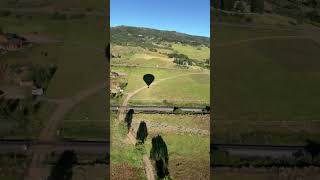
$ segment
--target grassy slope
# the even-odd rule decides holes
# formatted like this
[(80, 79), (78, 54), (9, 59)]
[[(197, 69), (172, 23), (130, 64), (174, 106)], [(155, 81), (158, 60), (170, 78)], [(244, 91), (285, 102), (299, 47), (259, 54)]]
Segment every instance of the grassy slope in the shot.
[[(239, 27), (225, 26), (219, 25), (214, 27), (213, 32), (213, 40), (216, 46), (223, 43), (234, 42), (241, 40), (263, 37), (276, 36), (283, 36), (300, 35), (300, 33), (296, 31), (292, 28), (288, 26), (288, 29), (280, 29), (276, 27), (276, 26), (272, 28), (272, 27), (265, 28), (263, 27), (259, 28), (259, 26), (253, 27)], [(215, 49), (214, 45), (213, 46)]]
[[(177, 44), (173, 44), (172, 46), (173, 50), (177, 51), (179, 53), (186, 55), (191, 59), (196, 59), (194, 60), (202, 61), (210, 58), (210, 48), (206, 47), (200, 47), (187, 45)], [(201, 48), (202, 49), (197, 49), (197, 48)]]
[(8, 155), (0, 155), (0, 170), (1, 168), (0, 179), (3, 180), (18, 180), (23, 179), (25, 172), (28, 166), (29, 160), (26, 156), (20, 155), (16, 157), (15, 157)]
[(208, 104), (210, 97), (210, 76), (207, 74), (196, 74), (192, 75), (189, 75), (171, 79), (151, 87), (142, 91), (132, 98), (131, 103), (136, 104), (162, 104), (165, 99), (169, 104), (185, 105)]
[(50, 113), (56, 108), (55, 104), (46, 102), (42, 102), (41, 108), (39, 110), (38, 114), (35, 116), (30, 118), (28, 122), (28, 127), (24, 127), (18, 126), (17, 122), (11, 121), (4, 121), (0, 122), (0, 138), (15, 139), (24, 139), (22, 138), (30, 139), (38, 137), (39, 134), (42, 127), (43, 127), (46, 120)]
[(88, 98), (73, 108), (66, 116), (64, 121), (62, 125), (62, 136), (66, 138), (80, 139), (85, 140), (104, 140), (108, 139), (108, 124), (106, 110), (106, 91), (104, 90)]
[[(216, 121), (217, 125), (216, 130), (217, 141), (221, 143), (226, 142), (240, 142), (251, 143), (302, 144), (307, 138), (318, 139), (319, 135), (316, 129), (318, 123), (311, 123), (310, 119), (317, 119), (320, 115), (317, 109), (319, 102), (316, 95), (320, 88), (316, 83), (319, 79), (318, 67), (319, 47), (316, 43), (310, 40), (300, 39), (271, 39), (261, 41), (249, 42), (227, 47), (216, 47), (214, 56), (217, 60), (214, 67), (216, 74), (216, 85), (212, 87), (216, 95), (215, 101)], [(257, 31), (257, 33), (246, 32), (247, 28), (239, 29), (237, 28), (228, 30), (224, 28), (225, 32), (217, 30), (217, 42), (231, 42), (234, 35), (239, 39), (244, 39), (256, 36), (270, 36), (281, 35), (283, 32), (275, 31)], [(246, 120), (281, 121), (268, 124), (266, 128), (259, 127), (265, 125), (258, 123), (242, 129), (233, 127), (240, 127), (242, 123), (245, 127), (246, 122), (240, 120)], [(282, 128), (275, 128), (282, 122), (287, 125), (285, 132)], [(292, 32), (283, 35), (300, 35), (300, 32)], [(297, 120), (297, 123), (285, 123), (286, 120)], [(229, 125), (222, 122), (232, 120)], [(226, 37), (228, 33), (232, 37)], [(224, 130), (220, 129), (224, 126)]]
[[(9, 24), (7, 23), (7, 19), (1, 18), (1, 24), (4, 24), (4, 29), (9, 32), (24, 33), (38, 32), (46, 35), (53, 40), (60, 40), (64, 43), (54, 44), (45, 44), (40, 47), (34, 47), (30, 54), (28, 51), (27, 60), (38, 63), (46, 59), (47, 62), (53, 62), (58, 64), (58, 69), (49, 86), (47, 94), (50, 97), (69, 97), (80, 91), (105, 80), (105, 61), (103, 51), (105, 45), (106, 35), (104, 31), (104, 18), (102, 17), (89, 16), (79, 20), (53, 20), (44, 15), (45, 16), (35, 16), (30, 20), (17, 19), (12, 17), (8, 18)], [(49, 57), (43, 58), (37, 53), (42, 50), (48, 50)], [(24, 61), (22, 58), (23, 54), (13, 55), (16, 61)]]
[(69, 97), (82, 90), (87, 89), (99, 83), (103, 83), (105, 79), (105, 61), (102, 50), (103, 50), (105, 39), (101, 37), (105, 37), (103, 18), (89, 17), (84, 20), (78, 20), (66, 25), (66, 33), (63, 46), (59, 57), (59, 68), (49, 87), (48, 96), (51, 97)]

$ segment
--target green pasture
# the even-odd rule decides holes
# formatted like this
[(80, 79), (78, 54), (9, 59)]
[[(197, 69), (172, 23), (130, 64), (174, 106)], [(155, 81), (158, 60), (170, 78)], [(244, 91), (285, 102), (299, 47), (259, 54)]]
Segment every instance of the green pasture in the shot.
[(107, 100), (107, 91), (104, 89), (99, 92), (85, 99), (77, 105), (69, 112), (68, 113), (65, 118), (65, 121), (75, 121), (73, 120), (79, 121), (84, 120), (84, 121), (88, 120), (97, 121), (102, 121), (107, 120), (107, 116), (106, 112), (107, 106), (106, 102)]
[(26, 155), (18, 154), (14, 155), (8, 154), (1, 154), (0, 157), (0, 170), (1, 168), (0, 179), (3, 180), (20, 180), (24, 178), (25, 172), (27, 170), (29, 163), (29, 159)]
[(189, 71), (188, 70), (170, 69), (151, 68), (133, 67), (125, 67), (115, 66), (111, 66), (110, 70), (114, 71), (124, 73), (127, 75), (128, 82), (128, 86), (126, 87), (125, 92), (131, 92), (144, 86), (146, 86), (145, 82), (143, 80), (143, 75), (152, 73), (155, 77), (154, 83), (155, 82), (160, 79), (167, 78), (173, 76), (189, 73)]
[[(169, 154), (169, 171), (171, 175), (174, 179), (180, 179), (184, 177), (190, 177), (194, 179), (203, 179), (208, 178), (209, 174), (210, 141), (210, 137), (191, 134), (180, 134), (177, 132), (171, 131), (167, 131), (169, 127), (159, 127), (150, 128), (149, 126), (147, 140), (145, 143), (146, 153), (149, 155), (151, 147), (151, 141), (152, 137), (157, 135), (161, 135), (165, 142), (166, 142)], [(210, 130), (210, 120), (209, 116), (203, 115), (176, 115), (154, 114), (134, 114), (133, 118), (134, 128), (137, 129), (140, 121), (144, 121), (148, 124), (149, 123), (158, 123), (165, 124), (171, 126), (182, 126), (185, 128), (194, 128), (206, 130)], [(154, 131), (154, 128), (156, 128), (157, 132)]]
[(263, 121), (247, 120), (232, 120), (226, 119), (224, 120), (216, 120), (212, 130), (212, 142), (219, 143), (242, 144), (259, 144), (266, 145), (270, 144), (275, 145), (305, 145), (308, 140), (318, 141), (320, 135), (319, 131), (320, 125), (319, 121), (314, 122), (306, 120), (288, 121), (283, 120), (277, 121), (267, 120)]
[(195, 105), (202, 105), (209, 104), (210, 98), (210, 74), (196, 74), (186, 75), (164, 81), (160, 83), (143, 90), (136, 95), (132, 97), (131, 104), (165, 104), (186, 105), (190, 106)]
[[(18, 52), (8, 52), (2, 59), (7, 63), (10, 65), (31, 65), (29, 64), (38, 65), (44, 65), (57, 64), (59, 56), (58, 53), (60, 51), (61, 45), (57, 44), (47, 44), (43, 45), (37, 44), (35, 44), (31, 47)], [(41, 52), (45, 52), (43, 51), (48, 52), (48, 56), (44, 56)]]
[(130, 57), (119, 58), (115, 59), (115, 57), (112, 61), (113, 64), (132, 65), (150, 67), (154, 67), (154, 68), (158, 67), (165, 68), (173, 68), (177, 65), (174, 63), (173, 64), (173, 60), (165, 57), (157, 56), (150, 56), (142, 54), (137, 54)]
[[(10, 119), (1, 119), (0, 122), (0, 138), (7, 139), (21, 139), (23, 138), (30, 139), (34, 138), (38, 136), (42, 128), (46, 122), (46, 120), (50, 113), (56, 108), (55, 104), (42, 101), (41, 106), (37, 113), (33, 115), (25, 117), (24, 119), (14, 119), (16, 118)], [(14, 116), (17, 116), (16, 112), (15, 112)]]
[(90, 121), (67, 121), (63, 122), (63, 126), (60, 130), (61, 135), (60, 136), (64, 138), (78, 140), (107, 140), (109, 135), (108, 134), (109, 130), (108, 126), (108, 121), (93, 121), (88, 120)]
[[(318, 94), (320, 87), (318, 83), (320, 76), (317, 68), (320, 64), (318, 60), (320, 49), (314, 41), (305, 39), (271, 39), (258, 42), (243, 43), (233, 47), (225, 48), (215, 48), (215, 54), (216, 62), (214, 67), (216, 76), (215, 83), (213, 90), (216, 94), (214, 104), (217, 118), (232, 119), (248, 118), (262, 120), (293, 120), (297, 117), (304, 117), (301, 119), (317, 119), (320, 115), (318, 110), (319, 102)], [(252, 115), (257, 117), (251, 118)]]
[[(171, 175), (174, 179), (180, 179), (186, 177), (193, 177), (196, 179), (203, 179), (209, 176), (209, 172), (210, 146), (210, 140), (209, 136), (205, 137), (194, 135), (180, 135), (172, 133), (160, 133), (166, 144), (168, 149), (169, 157), (169, 171)], [(148, 137), (148, 139), (145, 143), (147, 153), (150, 153), (151, 147), (151, 137)], [(149, 135), (150, 136), (154, 135), (151, 131)]]
[(199, 61), (203, 61), (210, 58), (210, 48), (206, 47), (198, 46), (194, 46), (182, 44), (172, 44), (172, 49), (176, 51), (181, 54), (187, 55), (190, 59), (198, 60)]
[[(39, 38), (46, 39), (40, 44), (35, 44), (30, 51), (24, 49), (24, 52), (10, 53), (8, 55), (8, 61), (11, 61), (11, 56), (13, 62), (26, 63), (42, 63), (46, 62), (50, 63), (54, 63), (58, 65), (58, 69), (48, 88), (47, 94), (49, 97), (56, 98), (69, 97), (82, 90), (87, 89), (99, 83), (104, 83), (106, 74), (105, 72), (106, 66), (104, 55), (104, 49), (107, 38), (105, 30), (105, 23), (103, 17), (89, 16), (79, 19), (56, 20), (51, 18), (51, 15), (44, 15), (42, 16), (33, 16), (30, 20), (12, 17), (6, 18), (0, 18), (0, 25), (3, 24), (5, 31), (24, 34), (38, 33)], [(48, 51), (48, 57), (43, 57), (38, 53), (42, 50)], [(27, 56), (26, 60), (22, 58)]]
[(109, 125), (107, 119), (106, 90), (101, 90), (101, 91), (86, 99), (82, 102), (75, 106), (71, 111), (67, 113), (61, 126), (61, 136), (65, 138), (79, 139), (84, 140), (104, 140), (108, 139), (109, 135)]
[(48, 95), (50, 97), (69, 97), (82, 90), (88, 89), (93, 86), (105, 82), (106, 72), (105, 74), (106, 66), (103, 52), (105, 39), (100, 37), (105, 37), (103, 18), (100, 19), (90, 18), (81, 21), (80, 20), (66, 25), (64, 44), (60, 52), (59, 62), (58, 67), (59, 67), (49, 86)]
[[(212, 40), (213, 38), (214, 45), (212, 45), (214, 49), (214, 54), (216, 50), (215, 46), (220, 44), (239, 41), (244, 40), (256, 38), (268, 37), (277, 36), (297, 36), (302, 35), (302, 32), (301, 32), (290, 26), (281, 28), (281, 27), (274, 26), (260, 27), (258, 25), (249, 27), (243, 26), (245, 27), (222, 25), (217, 24), (219, 25), (214, 26), (213, 31), (213, 35)], [(229, 51), (230, 54), (233, 54), (232, 51)]]

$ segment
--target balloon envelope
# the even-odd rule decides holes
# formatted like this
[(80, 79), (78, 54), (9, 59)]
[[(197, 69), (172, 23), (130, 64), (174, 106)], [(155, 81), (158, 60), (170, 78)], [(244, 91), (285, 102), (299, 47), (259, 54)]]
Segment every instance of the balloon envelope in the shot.
[(148, 86), (150, 86), (153, 81), (154, 81), (155, 77), (151, 74), (145, 74), (143, 77), (143, 79)]

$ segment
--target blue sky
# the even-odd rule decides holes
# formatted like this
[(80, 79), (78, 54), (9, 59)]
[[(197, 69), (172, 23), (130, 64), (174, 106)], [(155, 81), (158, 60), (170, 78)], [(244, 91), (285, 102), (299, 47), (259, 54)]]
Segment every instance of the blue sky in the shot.
[(210, 37), (210, 0), (111, 0), (110, 3), (110, 17), (111, 21), (110, 23), (112, 27), (122, 25), (144, 27), (146, 27), (164, 30), (171, 30), (184, 33), (195, 35), (205, 36)]

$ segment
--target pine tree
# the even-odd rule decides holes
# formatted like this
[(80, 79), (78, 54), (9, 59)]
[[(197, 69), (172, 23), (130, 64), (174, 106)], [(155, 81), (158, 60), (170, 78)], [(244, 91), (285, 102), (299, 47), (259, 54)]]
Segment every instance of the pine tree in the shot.
[(152, 148), (150, 152), (150, 158), (156, 162), (156, 166), (157, 174), (159, 178), (163, 178), (169, 175), (168, 164), (169, 159), (167, 147), (166, 143), (164, 141), (160, 135), (157, 136), (152, 138)]
[(141, 142), (144, 143), (144, 142), (148, 135), (148, 132), (146, 123), (144, 121), (140, 122), (140, 123), (137, 133), (136, 139)]

